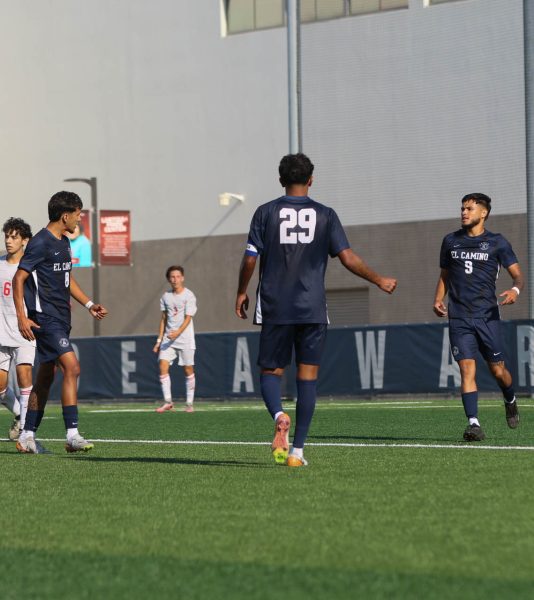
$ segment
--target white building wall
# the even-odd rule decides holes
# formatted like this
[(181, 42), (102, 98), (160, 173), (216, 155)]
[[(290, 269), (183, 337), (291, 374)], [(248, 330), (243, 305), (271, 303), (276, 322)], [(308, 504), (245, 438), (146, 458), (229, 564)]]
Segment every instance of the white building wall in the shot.
[(522, 0), (464, 0), (426, 7), (423, 0), (411, 0), (410, 9), (345, 19), (303, 27), (303, 75), (304, 151), (312, 156), (317, 166), (315, 196), (336, 207), (344, 224), (400, 222), (447, 218), (459, 215), (459, 200), (467, 193), (482, 190), (494, 199), (494, 215), (526, 212)]
[[(288, 147), (287, 114), (286, 31), (282, 28), (222, 37), (219, 0), (0, 0), (0, 179), (1, 217), (23, 216), (36, 228), (46, 223), (46, 203), (53, 192), (67, 187), (89, 202), (88, 186), (62, 183), (66, 177), (98, 177), (100, 208), (131, 209), (134, 241), (246, 232), (254, 208), (281, 193), (275, 168)], [(423, 0), (411, 0), (410, 9), (310, 24), (302, 27), (304, 149), (317, 165), (314, 197), (334, 205), (347, 225), (446, 218), (457, 214), (459, 197), (470, 190), (484, 191), (495, 198), (495, 213), (525, 212), (522, 23), (521, 0), (467, 0), (426, 7)], [(246, 194), (246, 204), (228, 208), (218, 207), (217, 194), (225, 191)]]

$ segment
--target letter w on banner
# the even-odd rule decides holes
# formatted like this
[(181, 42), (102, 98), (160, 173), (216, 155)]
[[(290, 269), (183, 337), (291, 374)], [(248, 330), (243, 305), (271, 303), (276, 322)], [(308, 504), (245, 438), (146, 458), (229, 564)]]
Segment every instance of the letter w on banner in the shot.
[[(364, 346), (363, 332), (359, 331), (355, 332), (355, 337), (360, 380), (362, 389), (371, 389), (371, 375), (373, 379), (373, 389), (383, 389), (386, 330), (379, 330), (378, 332), (370, 331), (366, 331), (366, 341)], [(378, 333), (378, 346), (375, 339), (375, 333)]]

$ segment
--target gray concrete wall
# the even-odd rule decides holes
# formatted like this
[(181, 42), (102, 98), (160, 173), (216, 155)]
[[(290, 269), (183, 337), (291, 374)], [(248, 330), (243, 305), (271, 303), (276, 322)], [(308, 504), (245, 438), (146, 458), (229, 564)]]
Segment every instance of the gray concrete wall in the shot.
[[(250, 320), (240, 321), (233, 313), (238, 269), (243, 254), (246, 235), (233, 235), (133, 243), (134, 267), (102, 267), (102, 302), (110, 311), (109, 317), (102, 322), (102, 335), (157, 333), (159, 320), (159, 298), (166, 288), (165, 271), (170, 264), (182, 264), (186, 270), (186, 283), (197, 295), (199, 309), (195, 319), (195, 327), (198, 332), (255, 329)], [(326, 279), (327, 289), (369, 288), (369, 324), (433, 322), (437, 320), (432, 311), (434, 293), (439, 273), (439, 252), (443, 235), (459, 228), (459, 218), (436, 221), (364, 226), (348, 226), (346, 230), (353, 249), (380, 273), (396, 277), (400, 281), (395, 295), (389, 296), (346, 271), (336, 258), (330, 261)], [(527, 246), (526, 221), (522, 215), (492, 215), (487, 227), (492, 231), (500, 232), (510, 240), (525, 273), (527, 265)], [(85, 308), (75, 305), (73, 336), (92, 335), (91, 320)], [(507, 319), (528, 318), (526, 290), (516, 305), (503, 309), (502, 316)], [(91, 290), (90, 269), (76, 269), (75, 276), (87, 292)], [(508, 273), (502, 272), (497, 289), (502, 290), (511, 287)], [(252, 316), (257, 278), (249, 287)]]

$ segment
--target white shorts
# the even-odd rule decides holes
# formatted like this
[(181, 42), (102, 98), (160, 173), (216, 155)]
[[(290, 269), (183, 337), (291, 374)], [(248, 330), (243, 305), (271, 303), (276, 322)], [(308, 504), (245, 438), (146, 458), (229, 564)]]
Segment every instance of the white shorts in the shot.
[(18, 347), (0, 346), (0, 370), (9, 371), (12, 361), (16, 365), (25, 364), (29, 364), (33, 366), (35, 355), (35, 346), (31, 346), (26, 346)]
[(174, 361), (178, 356), (178, 366), (193, 366), (194, 364), (195, 349), (186, 349), (176, 348), (171, 346), (167, 348), (160, 351), (158, 356), (158, 360), (164, 360), (168, 361), (171, 366)]

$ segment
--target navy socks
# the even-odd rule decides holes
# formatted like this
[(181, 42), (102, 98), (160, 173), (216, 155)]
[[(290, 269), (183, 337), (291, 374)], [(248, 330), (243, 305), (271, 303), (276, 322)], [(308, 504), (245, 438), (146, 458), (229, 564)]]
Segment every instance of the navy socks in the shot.
[(506, 388), (501, 386), (501, 390), (505, 400), (507, 403), (511, 403), (514, 400), (515, 394), (513, 386), (512, 385)]
[(297, 448), (303, 448), (313, 416), (316, 402), (316, 398), (317, 380), (297, 380), (296, 424), (293, 442), (293, 446)]
[(78, 409), (77, 405), (72, 405), (70, 406), (63, 406), (62, 410), (65, 427), (67, 429), (76, 429), (78, 426)]
[(462, 393), (462, 401), (465, 413), (468, 418), (476, 418), (478, 413), (478, 391), (472, 391), (474, 392)]
[(37, 430), (42, 420), (44, 414), (44, 410), (32, 410), (28, 409), (24, 426), (24, 431), (29, 431), (35, 433)]
[(263, 399), (266, 406), (272, 418), (274, 419), (275, 413), (283, 411), (281, 399), (281, 377), (273, 374), (260, 374), (260, 386)]

